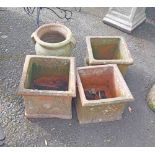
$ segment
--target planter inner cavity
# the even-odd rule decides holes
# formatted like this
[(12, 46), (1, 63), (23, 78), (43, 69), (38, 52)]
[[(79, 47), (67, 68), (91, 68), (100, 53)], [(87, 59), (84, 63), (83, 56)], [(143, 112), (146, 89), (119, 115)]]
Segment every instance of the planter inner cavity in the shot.
[(68, 34), (68, 31), (66, 27), (64, 26), (60, 25), (56, 24), (58, 25), (52, 25), (42, 26), (39, 30), (38, 28), (37, 35), (41, 41), (48, 43), (59, 43), (65, 41), (70, 34)]
[(107, 60), (114, 59), (120, 59), (121, 57), (120, 49), (119, 46), (120, 42), (120, 38), (91, 38), (90, 40), (92, 48), (94, 58), (98, 60), (102, 60), (103, 59)]
[(89, 100), (97, 100), (101, 99), (114, 98), (120, 96), (120, 92), (116, 89), (117, 87), (115, 82), (113, 69), (114, 68), (110, 67), (107, 69), (103, 70), (99, 68), (90, 69), (90, 70), (88, 69), (84, 71), (82, 70), (79, 71), (79, 75), (81, 80), (85, 95), (86, 99)]
[(68, 90), (69, 78), (69, 65), (70, 61), (68, 60), (61, 60), (53, 59), (51, 62), (48, 58), (41, 59), (43, 58), (33, 58), (33, 62), (32, 60), (30, 61), (29, 72), (27, 78), (28, 83), (25, 83), (25, 88), (28, 89), (48, 90), (66, 91)]
[(52, 32), (46, 33), (42, 35), (40, 39), (45, 42), (50, 43), (58, 43), (64, 41), (66, 38), (64, 35), (59, 32), (54, 31)]

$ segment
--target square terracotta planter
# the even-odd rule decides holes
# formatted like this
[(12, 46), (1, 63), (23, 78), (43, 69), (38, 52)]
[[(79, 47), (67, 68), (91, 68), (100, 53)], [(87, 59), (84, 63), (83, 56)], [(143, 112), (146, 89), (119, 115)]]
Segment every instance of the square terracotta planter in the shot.
[(127, 103), (133, 101), (134, 99), (124, 79), (117, 66), (118, 65), (112, 64), (107, 65), (89, 66), (83, 67), (79, 67), (77, 70), (77, 81), (78, 91), (77, 104), (76, 106), (78, 119), (80, 123), (80, 124), (89, 123), (102, 122), (118, 120), (122, 118), (122, 114), (124, 111), (125, 106), (126, 108)]
[(22, 75), (19, 87), (19, 94), (23, 95), (25, 104), (25, 113), (26, 117), (31, 118), (50, 118), (54, 117), (66, 119), (71, 119), (72, 117), (71, 106), (72, 97), (76, 97), (75, 78), (75, 61), (73, 57), (63, 57), (49, 56), (45, 56), (27, 55), (26, 57)]
[(86, 61), (88, 65), (98, 65), (113, 64), (117, 64), (122, 74), (125, 75), (126, 72), (128, 68), (128, 66), (133, 64), (133, 60), (129, 51), (126, 43), (123, 37), (117, 36), (87, 36), (86, 38), (87, 48), (87, 52), (88, 58), (86, 58)]

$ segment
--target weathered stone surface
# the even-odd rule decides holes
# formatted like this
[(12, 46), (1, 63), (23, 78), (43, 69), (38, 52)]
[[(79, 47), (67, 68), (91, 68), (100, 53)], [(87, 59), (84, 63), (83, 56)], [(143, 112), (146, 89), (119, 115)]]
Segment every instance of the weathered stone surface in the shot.
[(35, 50), (37, 55), (62, 56), (71, 56), (71, 53), (73, 49), (75, 46), (76, 42), (72, 34), (71, 30), (64, 25), (56, 23), (51, 23), (49, 24), (45, 24), (39, 27), (31, 36), (35, 44)]
[[(27, 55), (26, 57), (22, 75), (19, 88), (19, 94), (21, 94), (24, 96), (25, 108), (25, 113), (26, 117), (33, 118), (48, 118), (55, 117), (59, 118), (70, 119), (72, 118), (71, 105), (72, 97), (75, 97), (76, 93), (75, 86), (75, 68), (74, 59), (73, 57), (67, 58), (62, 57), (42, 56)], [(55, 81), (57, 80), (63, 80), (61, 79), (66, 80), (66, 83), (62, 82), (62, 84), (65, 84), (65, 88), (66, 90), (66, 84), (67, 82), (67, 91), (62, 88), (61, 81)], [(52, 80), (53, 81), (48, 81), (48, 80)], [(35, 87), (36, 85), (37, 83), (37, 87)]]
[[(77, 109), (77, 114), (79, 122), (82, 124), (88, 123), (103, 122), (118, 120), (122, 118), (122, 114), (127, 103), (134, 100), (134, 99), (123, 78), (117, 66), (118, 65), (112, 65), (108, 64), (110, 65), (89, 66), (85, 67), (79, 67), (77, 70), (77, 75), (78, 93), (79, 91), (78, 98), (76, 107)], [(104, 98), (106, 99), (103, 99), (101, 95), (95, 95), (100, 99), (93, 99), (91, 98), (87, 99), (86, 92), (91, 91), (89, 90), (94, 90), (92, 96), (96, 92), (103, 92), (104, 90)]]
[(128, 66), (133, 64), (133, 60), (131, 56), (130, 52), (126, 43), (123, 37), (117, 36), (88, 36), (86, 37), (87, 49), (87, 57), (86, 63), (89, 65), (98, 65), (113, 64), (117, 64), (122, 74), (125, 75), (127, 71), (128, 67)]
[(130, 33), (138, 26), (146, 20), (145, 9), (145, 8), (128, 7), (123, 8), (121, 7), (114, 7), (110, 8), (108, 12), (104, 18), (103, 17), (103, 22), (109, 24), (126, 32)]
[(147, 97), (148, 105), (152, 111), (153, 110), (155, 113), (155, 84), (154, 84), (151, 89)]

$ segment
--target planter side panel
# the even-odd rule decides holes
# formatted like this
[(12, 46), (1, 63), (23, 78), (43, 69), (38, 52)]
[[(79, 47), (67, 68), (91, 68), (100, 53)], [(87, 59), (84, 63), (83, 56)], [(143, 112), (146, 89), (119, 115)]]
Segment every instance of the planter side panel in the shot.
[(78, 96), (77, 102), (76, 106), (78, 119), (80, 124), (93, 123), (101, 122), (105, 122), (119, 120), (122, 118), (122, 114), (124, 111), (125, 105), (127, 104), (121, 103), (115, 105), (109, 104), (105, 105), (93, 106), (95, 107), (91, 106), (92, 107), (86, 106), (82, 106), (82, 104), (80, 100), (80, 97)]
[(53, 118), (53, 117), (65, 119), (71, 119), (72, 117), (71, 106), (71, 102), (72, 98), (70, 97), (51, 96), (50, 96), (24, 96), (25, 108), (25, 113), (26, 117), (33, 118)]

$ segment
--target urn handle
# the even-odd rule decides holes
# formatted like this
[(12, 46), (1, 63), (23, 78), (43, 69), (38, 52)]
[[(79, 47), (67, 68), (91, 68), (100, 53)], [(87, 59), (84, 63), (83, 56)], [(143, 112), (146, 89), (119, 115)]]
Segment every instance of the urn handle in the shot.
[(34, 44), (36, 43), (34, 36), (34, 31), (31, 36), (31, 38)]
[(74, 37), (72, 37), (71, 40), (71, 44), (72, 48), (75, 48), (76, 44), (76, 41)]

